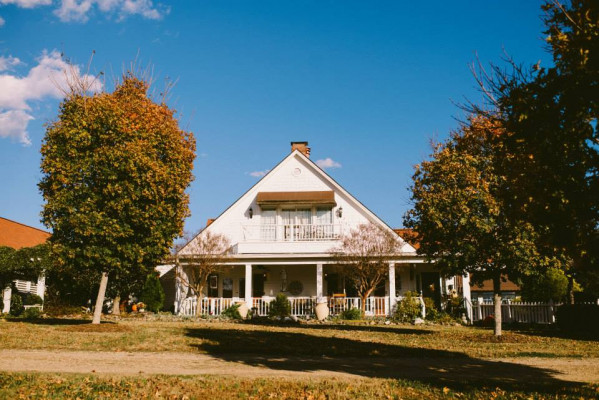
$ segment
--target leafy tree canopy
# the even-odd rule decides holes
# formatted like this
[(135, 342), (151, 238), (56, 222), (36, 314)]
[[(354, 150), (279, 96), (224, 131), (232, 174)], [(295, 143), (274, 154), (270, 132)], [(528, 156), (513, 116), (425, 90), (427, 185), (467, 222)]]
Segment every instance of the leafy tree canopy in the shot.
[[(420, 245), (418, 252), (427, 256), (444, 275), (455, 275), (475, 272), (477, 281), (492, 279), (494, 283), (495, 302), (500, 304), (500, 276), (506, 276), (513, 280), (533, 272), (536, 267), (547, 265), (548, 261), (537, 252), (535, 244), (536, 234), (532, 225), (523, 220), (513, 219), (506, 209), (502, 194), (509, 189), (509, 182), (497, 169), (500, 139), (506, 132), (493, 120), (480, 116), (473, 116), (444, 143), (435, 145), (431, 160), (422, 162), (416, 169), (413, 179), (412, 194), (413, 208), (408, 211), (404, 219), (404, 224), (418, 233)], [(501, 334), (500, 319), (496, 317), (496, 334)]]
[(128, 72), (112, 93), (103, 92), (92, 94), (73, 89), (61, 104), (58, 119), (48, 125), (42, 148), (42, 178), (39, 184), (45, 203), (42, 215), (43, 221), (53, 232), (51, 239), (52, 251), (59, 265), (70, 265), (82, 274), (92, 271), (105, 273), (119, 280), (143, 281), (146, 275), (168, 252), (173, 239), (182, 232), (183, 220), (188, 214), (188, 196), (185, 192), (192, 178), (192, 165), (195, 155), (195, 142), (191, 133), (181, 130), (172, 110), (163, 102), (158, 103), (148, 97), (148, 83)]
[[(511, 212), (533, 224), (538, 235), (537, 246), (545, 255), (560, 257), (564, 255), (570, 260), (567, 269), (578, 272), (588, 286), (594, 284), (599, 290), (599, 229), (599, 131), (597, 121), (599, 114), (599, 3), (595, 0), (573, 0), (563, 4), (553, 0), (543, 5), (548, 49), (553, 57), (554, 65), (546, 68), (538, 64), (530, 68), (522, 67), (511, 60), (512, 72), (495, 67), (492, 74), (484, 74), (480, 82), (494, 111), (486, 115), (499, 119), (509, 134), (502, 137), (502, 152), (501, 169), (510, 182), (510, 190), (505, 192), (505, 202)], [(485, 112), (481, 107), (473, 106), (476, 111)]]

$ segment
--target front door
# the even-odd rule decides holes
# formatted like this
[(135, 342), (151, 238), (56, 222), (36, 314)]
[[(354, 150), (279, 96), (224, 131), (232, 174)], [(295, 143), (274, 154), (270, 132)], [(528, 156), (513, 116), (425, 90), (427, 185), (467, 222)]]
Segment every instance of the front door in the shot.
[(326, 278), (327, 286), (327, 296), (332, 296), (336, 294), (342, 293), (342, 289), (340, 289), (340, 282), (339, 275), (335, 273), (336, 274), (328, 274)]
[(428, 297), (433, 299), (438, 308), (440, 306), (441, 295), (440, 288), (440, 277), (439, 273), (435, 272), (422, 272), (421, 275), (422, 293), (423, 297)]
[(218, 297), (218, 275), (214, 274), (208, 277), (208, 297)]
[(255, 297), (261, 297), (265, 294), (264, 289), (264, 274), (253, 274), (252, 279), (252, 296)]
[(222, 297), (225, 298), (232, 298), (233, 296), (233, 280), (230, 278), (224, 278), (222, 282)]

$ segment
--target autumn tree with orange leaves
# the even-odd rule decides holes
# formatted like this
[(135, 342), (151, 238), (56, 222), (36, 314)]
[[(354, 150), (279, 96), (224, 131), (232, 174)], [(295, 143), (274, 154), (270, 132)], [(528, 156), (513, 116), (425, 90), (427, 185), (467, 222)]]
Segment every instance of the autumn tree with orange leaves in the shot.
[(93, 323), (99, 323), (108, 277), (144, 277), (168, 254), (174, 238), (182, 233), (183, 221), (188, 214), (188, 196), (185, 191), (192, 179), (192, 169), (195, 156), (195, 141), (193, 135), (180, 129), (175, 112), (162, 101), (157, 103), (148, 96), (149, 83), (128, 72), (112, 93), (104, 92), (91, 94), (74, 85), (61, 104), (57, 120), (48, 125), (41, 151), (42, 157), (41, 169), (43, 174), (39, 187), (45, 201), (42, 215), (44, 224), (52, 230), (51, 245), (53, 254), (58, 264), (72, 266), (81, 274), (101, 274), (100, 289), (98, 293)]
[(473, 116), (445, 142), (436, 145), (430, 160), (418, 164), (413, 178), (412, 193), (413, 208), (408, 211), (404, 219), (404, 225), (417, 231), (420, 245), (418, 252), (431, 260), (441, 273), (448, 276), (475, 272), (475, 277), (481, 281), (491, 278), (494, 287), (495, 335), (501, 336), (501, 292), (500, 287), (502, 276), (515, 280), (549, 264), (549, 261), (540, 256), (535, 245), (536, 233), (530, 223), (511, 218), (502, 199), (502, 192), (509, 189), (509, 183), (498, 169), (500, 139), (505, 131), (495, 120), (479, 116)]

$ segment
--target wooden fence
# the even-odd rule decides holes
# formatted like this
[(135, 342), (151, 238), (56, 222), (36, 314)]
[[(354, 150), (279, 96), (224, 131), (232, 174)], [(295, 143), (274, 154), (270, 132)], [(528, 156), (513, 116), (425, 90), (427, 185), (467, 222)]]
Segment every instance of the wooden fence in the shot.
[[(502, 316), (502, 322), (509, 323), (517, 322), (524, 323), (553, 324), (556, 320), (556, 312), (561, 303), (520, 302), (506, 300), (502, 302), (501, 310)], [(473, 300), (472, 305), (472, 321), (479, 321), (494, 315), (494, 305), (492, 301), (482, 301)]]

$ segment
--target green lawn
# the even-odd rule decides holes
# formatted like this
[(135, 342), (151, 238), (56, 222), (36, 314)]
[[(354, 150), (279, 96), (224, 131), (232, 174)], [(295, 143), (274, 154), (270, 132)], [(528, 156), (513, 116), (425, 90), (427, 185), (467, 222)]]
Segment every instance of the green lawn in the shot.
[(557, 337), (550, 331), (506, 331), (501, 341), (496, 341), (489, 329), (457, 326), (430, 326), (347, 324), (317, 324), (282, 326), (266, 326), (248, 323), (233, 323), (212, 321), (180, 322), (145, 321), (140, 319), (123, 319), (117, 322), (107, 322), (98, 327), (90, 325), (87, 320), (74, 320), (60, 319), (29, 322), (0, 320), (0, 342), (3, 348), (69, 350), (148, 351), (196, 351), (210, 353), (252, 353), (268, 355), (386, 356), (503, 358), (501, 357), (599, 357), (599, 342), (592, 340), (580, 340)]

